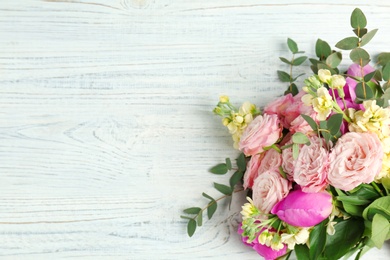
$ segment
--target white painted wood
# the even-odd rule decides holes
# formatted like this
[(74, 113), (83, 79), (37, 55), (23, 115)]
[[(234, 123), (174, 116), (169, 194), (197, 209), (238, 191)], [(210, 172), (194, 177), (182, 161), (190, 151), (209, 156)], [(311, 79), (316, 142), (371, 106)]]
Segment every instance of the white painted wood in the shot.
[[(54, 259), (67, 257), (93, 259), (258, 259), (258, 255), (241, 244), (236, 234), (238, 202), (230, 213), (223, 212), (207, 223), (190, 239), (186, 236), (185, 223), (179, 218), (182, 208), (203, 204), (202, 191), (215, 195), (211, 185), (213, 181), (224, 182), (224, 178), (206, 173), (209, 167), (229, 156), (235, 157), (229, 135), (211, 112), (220, 94), (228, 94), (238, 103), (249, 100), (261, 106), (282, 93), (284, 85), (277, 81), (276, 70), (284, 68), (277, 58), (288, 54), (285, 44), (287, 36), (293, 38), (308, 55), (314, 55), (314, 42), (320, 37), (333, 45), (342, 38), (350, 35), (349, 16), (355, 6), (362, 8), (368, 17), (368, 28), (381, 28), (377, 35), (367, 48), (371, 52), (388, 51), (390, 28), (390, 4), (387, 0), (369, 1), (322, 1), (284, 0), (264, 1), (121, 0), (0, 0), (0, 259)], [(386, 244), (382, 251), (374, 250), (363, 259), (389, 259), (390, 245)]]

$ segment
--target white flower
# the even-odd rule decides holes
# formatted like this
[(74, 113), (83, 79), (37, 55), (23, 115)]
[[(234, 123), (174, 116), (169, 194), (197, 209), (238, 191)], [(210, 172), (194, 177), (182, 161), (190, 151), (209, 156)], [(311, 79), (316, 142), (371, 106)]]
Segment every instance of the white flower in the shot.
[(281, 236), (281, 242), (287, 244), (289, 249), (293, 250), (296, 244), (304, 244), (308, 241), (310, 233), (309, 228), (301, 228), (297, 233), (293, 233), (291, 234), (287, 233), (283, 233)]
[(330, 80), (329, 85), (330, 88), (335, 89), (342, 89), (346, 83), (346, 81), (344, 77), (340, 75), (333, 75)]
[(325, 69), (320, 69), (318, 72), (319, 79), (323, 82), (328, 83), (331, 79), (331, 72), (329, 70)]
[(317, 90), (317, 97), (312, 100), (313, 105), (313, 109), (318, 113), (317, 115), (317, 119), (323, 121), (321, 120), (326, 120), (326, 119), (330, 114), (332, 110), (333, 106), (333, 102), (332, 98), (329, 94), (327, 89), (324, 87), (322, 87)]

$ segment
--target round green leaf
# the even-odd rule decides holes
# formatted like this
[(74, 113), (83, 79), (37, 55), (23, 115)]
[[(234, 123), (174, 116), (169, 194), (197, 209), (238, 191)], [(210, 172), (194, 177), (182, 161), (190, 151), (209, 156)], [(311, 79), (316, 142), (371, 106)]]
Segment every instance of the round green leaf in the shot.
[(224, 163), (220, 163), (222, 164), (219, 164), (215, 166), (208, 170), (212, 173), (222, 175), (222, 174), (226, 174), (228, 172), (228, 168), (226, 164)]
[(354, 37), (347, 37), (338, 42), (335, 46), (340, 49), (345, 50), (350, 50), (355, 48), (358, 47), (359, 39), (360, 38)]
[(360, 45), (361, 47), (367, 44), (375, 35), (378, 30), (379, 29), (376, 29), (372, 30), (364, 35), (362, 37)]
[(352, 28), (358, 29), (361, 28), (365, 28), (367, 24), (367, 22), (366, 18), (364, 14), (359, 8), (355, 8), (351, 15), (351, 19), (350, 20)]
[(287, 42), (288, 47), (293, 54), (294, 54), (298, 52), (298, 47), (296, 42), (289, 38), (288, 37)]
[(358, 64), (364, 66), (368, 64), (370, 60), (370, 56), (368, 53), (368, 52), (361, 48), (356, 48), (352, 50), (350, 54), (350, 57), (353, 62)]

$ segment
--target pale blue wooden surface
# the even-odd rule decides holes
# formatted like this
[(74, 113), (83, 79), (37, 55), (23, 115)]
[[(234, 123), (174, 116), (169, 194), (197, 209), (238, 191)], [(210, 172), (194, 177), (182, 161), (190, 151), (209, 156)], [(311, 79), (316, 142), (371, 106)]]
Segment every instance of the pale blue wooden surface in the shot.
[[(228, 134), (211, 111), (220, 94), (228, 94), (238, 103), (249, 100), (261, 106), (282, 93), (284, 85), (277, 81), (276, 70), (284, 68), (277, 57), (288, 55), (285, 44), (287, 37), (293, 38), (308, 55), (314, 55), (314, 44), (318, 37), (334, 45), (340, 39), (350, 35), (349, 16), (354, 7), (360, 7), (368, 16), (368, 27), (381, 29), (367, 48), (371, 53), (389, 51), (390, 19), (390, 3), (386, 1), (323, 1), (281, 0), (269, 1), (117, 0), (0, 0), (0, 259), (56, 259), (60, 258), (121, 259), (258, 259), (258, 255), (241, 244), (236, 234), (238, 202), (230, 213), (223, 212), (207, 223), (190, 239), (186, 236), (185, 223), (179, 217), (183, 208), (204, 203), (201, 197), (203, 191), (215, 195), (211, 185), (213, 181), (226, 182), (224, 178), (207, 173), (208, 168), (226, 157), (236, 155)], [(382, 251), (373, 251), (363, 259), (389, 259), (390, 249), (388, 243)]]

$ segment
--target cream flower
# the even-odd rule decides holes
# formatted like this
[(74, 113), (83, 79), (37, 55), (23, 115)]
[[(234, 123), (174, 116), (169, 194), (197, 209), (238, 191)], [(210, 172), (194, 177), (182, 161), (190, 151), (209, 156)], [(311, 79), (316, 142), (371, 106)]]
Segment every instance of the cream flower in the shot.
[(353, 122), (349, 124), (349, 130), (352, 132), (371, 132), (377, 134), (381, 140), (389, 136), (390, 134), (390, 108), (383, 108), (377, 105), (375, 100), (368, 100), (363, 102), (363, 106), (365, 107), (365, 111), (361, 110), (356, 111), (353, 109), (349, 109), (349, 114)]
[(247, 196), (247, 201), (248, 199), (249, 203), (245, 203), (242, 207), (242, 211), (240, 212), (243, 220), (250, 218), (259, 214), (260, 213), (259, 211), (253, 203), (252, 199), (248, 197)]
[(290, 233), (285, 233), (281, 234), (281, 242), (285, 244), (287, 244), (289, 249), (293, 250), (296, 244), (304, 244), (308, 241), (310, 233), (309, 228), (300, 228), (296, 233), (288, 234)]
[(320, 69), (318, 72), (319, 79), (323, 82), (328, 83), (331, 79), (331, 72), (329, 70), (325, 69)]
[(343, 76), (339, 75), (333, 75), (330, 80), (329, 85), (330, 88), (335, 89), (341, 89), (345, 86), (346, 82), (345, 78)]
[(317, 90), (317, 97), (312, 100), (313, 108), (318, 114), (317, 115), (317, 119), (320, 120), (325, 120), (329, 116), (331, 112), (333, 107), (333, 103), (332, 98), (325, 87), (322, 87)]

